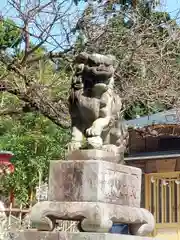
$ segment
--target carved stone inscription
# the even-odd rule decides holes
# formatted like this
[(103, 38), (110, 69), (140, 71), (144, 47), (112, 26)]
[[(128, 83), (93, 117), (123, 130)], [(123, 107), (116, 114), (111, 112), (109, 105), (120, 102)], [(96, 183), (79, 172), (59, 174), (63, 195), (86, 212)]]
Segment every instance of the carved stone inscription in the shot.
[(99, 165), (97, 164), (101, 161), (75, 161), (52, 161), (50, 167), (49, 188), (48, 199), (52, 201), (68, 201), (66, 202), (73, 201), (97, 201), (98, 179), (98, 169)]
[(110, 169), (105, 169), (105, 170), (102, 174), (101, 189), (101, 193), (103, 196), (107, 201), (113, 203), (138, 207), (140, 206), (140, 202), (141, 184), (141, 176), (139, 175), (133, 175), (119, 171), (115, 171)]
[(97, 201), (107, 203), (111, 203), (125, 205), (135, 207), (140, 207), (140, 198), (141, 176), (141, 170), (133, 167), (116, 164), (109, 162), (94, 160), (83, 161), (83, 160), (75, 161), (52, 161), (50, 167), (49, 190), (49, 200), (54, 201), (82, 201), (95, 202)]

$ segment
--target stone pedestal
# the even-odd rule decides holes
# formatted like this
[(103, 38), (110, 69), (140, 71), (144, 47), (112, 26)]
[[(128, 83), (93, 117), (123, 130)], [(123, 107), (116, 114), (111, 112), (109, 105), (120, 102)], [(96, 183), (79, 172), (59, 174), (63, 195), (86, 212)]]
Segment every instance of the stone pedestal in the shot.
[(97, 160), (78, 160), (74, 161), (70, 160), (68, 161), (52, 161), (50, 165), (49, 188), (48, 199), (51, 201), (61, 201), (69, 202), (73, 201), (82, 202), (97, 202), (110, 203), (135, 207), (140, 207), (141, 181), (141, 170), (137, 168), (127, 166), (109, 162)]
[[(40, 202), (33, 206), (31, 213), (31, 218), (38, 230), (51, 231), (54, 229), (56, 219), (67, 220), (77, 220), (81, 222), (81, 226), (84, 231), (100, 233), (108, 233), (114, 223), (121, 223), (128, 224), (131, 234), (139, 236), (145, 236), (152, 232), (154, 228), (154, 219), (151, 213), (145, 209), (140, 208), (141, 184), (141, 170), (137, 168), (119, 164), (115, 155), (101, 150), (84, 150), (70, 154), (67, 161), (51, 161), (50, 167), (48, 201)], [(104, 239), (109, 235), (102, 235)]]
[(86, 232), (76, 233), (56, 232), (47, 232), (27, 231), (23, 231), (25, 232), (12, 233), (11, 235), (11, 239), (14, 240), (39, 240), (120, 240), (159, 240), (156, 238), (144, 237), (127, 235), (123, 235), (106, 233), (90, 233)]

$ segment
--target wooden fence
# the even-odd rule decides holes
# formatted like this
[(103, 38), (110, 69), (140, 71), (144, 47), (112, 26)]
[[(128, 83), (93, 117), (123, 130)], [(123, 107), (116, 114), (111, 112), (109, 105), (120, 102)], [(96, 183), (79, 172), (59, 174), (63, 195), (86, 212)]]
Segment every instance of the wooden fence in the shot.
[[(10, 204), (10, 208), (0, 209), (0, 226), (3, 221), (4, 218), (5, 223), (4, 225), (5, 229), (11, 230), (15, 230), (32, 229), (32, 225), (29, 216), (29, 214), (31, 210), (31, 208), (27, 209), (25, 209), (21, 206), (18, 208), (13, 208)], [(56, 230), (60, 231), (71, 232), (78, 232), (78, 230), (77, 226), (78, 222), (74, 221), (68, 221), (58, 220), (56, 226)], [(1, 229), (1, 225), (0, 227)]]
[[(34, 203), (37, 202), (47, 200), (48, 186), (48, 184), (41, 181), (41, 175), (39, 178), (39, 184), (36, 189), (36, 194), (35, 194), (31, 192), (29, 199), (30, 200), (28, 204), (31, 207), (25, 209), (22, 205), (18, 207), (15, 207), (14, 202), (10, 202), (8, 206), (6, 205), (7, 208), (4, 208), (4, 206), (0, 205), (0, 234), (1, 232), (2, 226), (1, 222), (3, 222), (5, 229), (11, 230), (16, 230), (31, 229), (33, 228), (29, 215), (34, 199)], [(76, 221), (68, 221), (58, 220), (56, 226), (56, 230), (60, 231), (71, 232), (79, 232), (79, 231), (77, 227), (78, 222)], [(5, 200), (1, 199), (3, 202), (7, 202)], [(35, 197), (33, 200), (33, 196)]]
[[(160, 236), (164, 234), (164, 238), (171, 239), (180, 239), (180, 234), (178, 238), (178, 234), (180, 233), (180, 172), (177, 171), (175, 172), (155, 173), (145, 174), (145, 206), (154, 216), (156, 223), (154, 232), (154, 236), (161, 238)], [(169, 232), (172, 235), (169, 238)]]

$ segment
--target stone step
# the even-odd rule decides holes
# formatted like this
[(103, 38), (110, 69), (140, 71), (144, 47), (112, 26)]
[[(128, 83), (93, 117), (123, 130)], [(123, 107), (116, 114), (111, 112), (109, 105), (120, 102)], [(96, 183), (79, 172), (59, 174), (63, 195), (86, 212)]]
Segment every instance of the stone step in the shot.
[(26, 230), (28, 231), (15, 232), (11, 233), (11, 239), (22, 240), (69, 240), (158, 240), (158, 238), (144, 237), (146, 236), (140, 237), (141, 236), (123, 235), (119, 234), (103, 233), (97, 233), (81, 232), (77, 233), (63, 232), (45, 232), (30, 230)]

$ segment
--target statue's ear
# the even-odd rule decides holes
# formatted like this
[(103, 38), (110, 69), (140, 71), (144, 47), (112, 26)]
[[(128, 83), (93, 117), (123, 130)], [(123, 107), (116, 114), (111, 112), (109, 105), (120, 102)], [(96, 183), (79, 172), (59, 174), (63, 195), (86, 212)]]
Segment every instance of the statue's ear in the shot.
[(118, 66), (118, 61), (115, 56), (111, 55), (107, 55), (107, 57), (111, 62), (111, 64), (114, 68), (115, 70)]
[(97, 64), (90, 56), (87, 61), (87, 63), (89, 66), (90, 67), (96, 66)]
[(89, 55), (87, 53), (83, 52), (79, 54), (75, 57), (75, 63), (79, 64), (80, 63), (86, 63), (88, 61)]

